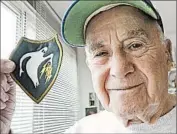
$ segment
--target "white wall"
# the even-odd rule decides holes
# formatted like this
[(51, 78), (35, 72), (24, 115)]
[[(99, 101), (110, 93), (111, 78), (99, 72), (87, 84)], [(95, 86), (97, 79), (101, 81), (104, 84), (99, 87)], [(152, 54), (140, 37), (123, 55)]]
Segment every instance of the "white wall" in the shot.
[[(81, 112), (80, 110), (81, 115), (80, 116), (81, 118), (85, 116), (85, 108), (88, 107), (89, 107), (89, 93), (94, 92), (92, 84), (91, 76), (90, 71), (87, 66), (85, 62), (85, 53), (84, 48), (77, 48), (77, 54), (78, 70), (78, 77), (80, 94), (80, 98), (81, 102), (79, 103), (81, 104), (80, 107)], [(97, 100), (95, 105), (98, 107), (98, 100)]]
[(165, 32), (165, 36), (171, 40), (172, 41), (172, 45), (173, 51), (172, 49), (173, 57), (173, 58), (176, 62), (176, 1), (152, 1), (152, 2), (159, 12), (162, 18), (163, 23)]

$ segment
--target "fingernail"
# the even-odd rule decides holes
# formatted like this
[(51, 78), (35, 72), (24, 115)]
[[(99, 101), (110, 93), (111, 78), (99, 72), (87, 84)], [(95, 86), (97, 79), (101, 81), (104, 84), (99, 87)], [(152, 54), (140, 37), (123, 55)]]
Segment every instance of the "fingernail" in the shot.
[(14, 69), (15, 67), (15, 66), (14, 62), (9, 61), (8, 60), (5, 64), (6, 67), (10, 69)]
[(9, 61), (4, 64), (10, 67), (13, 67), (14, 65), (14, 63), (10, 61)]

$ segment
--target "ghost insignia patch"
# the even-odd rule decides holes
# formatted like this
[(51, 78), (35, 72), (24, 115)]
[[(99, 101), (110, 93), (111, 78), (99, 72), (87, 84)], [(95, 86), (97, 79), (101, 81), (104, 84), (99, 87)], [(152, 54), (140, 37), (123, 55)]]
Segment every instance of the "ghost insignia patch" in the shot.
[(62, 47), (57, 35), (54, 35), (56, 36), (48, 40), (42, 41), (31, 40), (24, 37), (22, 37), (17, 46), (17, 47), (12, 53), (10, 57), (10, 60), (14, 61), (16, 65), (16, 69), (14, 71), (11, 75), (12, 77), (15, 81), (31, 99), (37, 103), (40, 103), (43, 98), (44, 98), (51, 88), (55, 81), (58, 75), (62, 61), (63, 53)]

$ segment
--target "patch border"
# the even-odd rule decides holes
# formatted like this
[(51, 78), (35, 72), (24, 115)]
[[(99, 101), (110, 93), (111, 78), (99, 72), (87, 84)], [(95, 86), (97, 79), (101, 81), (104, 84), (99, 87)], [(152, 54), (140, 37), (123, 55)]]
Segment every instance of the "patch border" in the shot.
[[(21, 38), (16, 46), (16, 47), (11, 53), (9, 57), (10, 60), (12, 60), (12, 56), (16, 51), (18, 47), (19, 47), (22, 42), (22, 41), (26, 41), (30, 43), (35, 43), (36, 45), (40, 45), (39, 44), (48, 42), (54, 39), (55, 39), (56, 43), (58, 46), (60, 51), (58, 52), (60, 52), (60, 56), (58, 62), (59, 66), (58, 66), (54, 77), (52, 81), (47, 88), (44, 93), (42, 93), (40, 97), (39, 98), (39, 99), (34, 98), (20, 83), (15, 77), (12, 72), (11, 74), (10, 72), (10, 74), (13, 79), (20, 87), (32, 100), (38, 104), (40, 103), (50, 90), (51, 89), (53, 85), (56, 80), (57, 76), (58, 77), (62, 62), (63, 58), (63, 48), (61, 42), (58, 37), (58, 34), (55, 35), (49, 39), (47, 40), (35, 40), (29, 39), (25, 37), (21, 37)], [(60, 64), (59, 62), (60, 60)]]

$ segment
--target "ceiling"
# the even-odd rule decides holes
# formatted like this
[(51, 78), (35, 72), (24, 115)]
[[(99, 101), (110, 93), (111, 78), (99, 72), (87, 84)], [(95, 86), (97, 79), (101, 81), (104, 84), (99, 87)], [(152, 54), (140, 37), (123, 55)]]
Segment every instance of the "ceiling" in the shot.
[(56, 1), (47, 1), (55, 11), (60, 17), (60, 18), (64, 18), (63, 17), (67, 9), (74, 1), (65, 1), (60, 0)]

